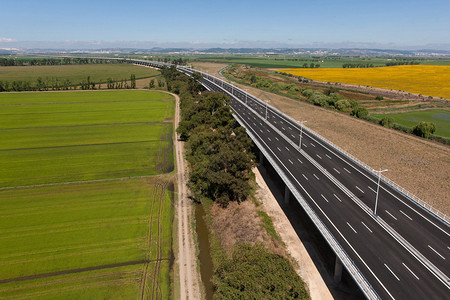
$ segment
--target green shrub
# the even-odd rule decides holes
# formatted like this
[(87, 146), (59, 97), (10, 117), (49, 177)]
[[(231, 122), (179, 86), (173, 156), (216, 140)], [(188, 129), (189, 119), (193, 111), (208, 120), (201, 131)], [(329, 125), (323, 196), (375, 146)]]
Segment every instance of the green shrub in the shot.
[(337, 101), (335, 106), (339, 111), (343, 111), (348, 112), (352, 110), (352, 107), (349, 101), (345, 99), (342, 99)]
[(392, 128), (394, 124), (394, 120), (390, 117), (385, 117), (381, 119), (380, 124), (385, 127), (388, 128)]
[(214, 299), (309, 299), (304, 284), (291, 266), (289, 260), (279, 255), (270, 253), (263, 245), (257, 244), (253, 246), (249, 244), (238, 244), (233, 252), (232, 259), (227, 259), (218, 267), (215, 273), (214, 280), (215, 290)]
[(369, 115), (369, 113), (367, 109), (362, 107), (357, 107), (353, 108), (351, 115), (358, 117), (356, 118), (363, 118)]
[(414, 127), (412, 131), (415, 135), (426, 138), (430, 138), (432, 134), (436, 131), (436, 127), (434, 123), (422, 121)]
[(375, 100), (382, 100), (385, 98), (383, 96), (377, 95), (375, 98)]

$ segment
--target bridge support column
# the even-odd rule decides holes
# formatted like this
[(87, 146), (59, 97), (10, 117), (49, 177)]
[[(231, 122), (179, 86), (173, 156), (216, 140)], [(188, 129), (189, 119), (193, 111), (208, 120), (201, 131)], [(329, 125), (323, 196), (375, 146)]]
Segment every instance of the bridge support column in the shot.
[(264, 162), (264, 156), (262, 152), (259, 152), (259, 165), (262, 166)]
[(343, 269), (343, 265), (339, 258), (336, 256), (335, 264), (334, 279), (334, 283), (337, 284), (341, 282)]
[(290, 196), (290, 191), (287, 185), (285, 185), (284, 198), (284, 204), (287, 205), (289, 204)]

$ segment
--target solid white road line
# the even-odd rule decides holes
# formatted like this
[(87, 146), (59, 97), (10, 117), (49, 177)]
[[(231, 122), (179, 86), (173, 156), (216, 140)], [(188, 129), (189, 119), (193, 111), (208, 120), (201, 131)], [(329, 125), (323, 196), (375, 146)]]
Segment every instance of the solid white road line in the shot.
[(399, 282), (400, 280), (392, 270), (385, 264), (384, 265), (391, 273)]
[(318, 181), (319, 179), (314, 173), (313, 175)]
[(349, 227), (357, 234), (357, 231), (347, 222), (346, 222)]
[(340, 202), (342, 202), (340, 198), (335, 194), (333, 194), (336, 199)]
[(324, 154), (328, 157), (326, 158), (332, 159), (328, 154)]
[(364, 193), (364, 191), (357, 186), (355, 186), (360, 192)]
[(321, 193), (322, 198), (328, 203), (329, 202), (326, 197), (322, 194)]
[(427, 246), (432, 250), (443, 259), (445, 260), (445, 257), (443, 256), (433, 248), (429, 245)]
[(400, 212), (401, 213), (405, 216), (410, 220), (412, 221), (412, 218), (405, 213), (401, 210), (399, 210)]
[(350, 174), (352, 173), (347, 169), (344, 167), (344, 170)]
[(341, 173), (335, 168), (332, 169), (337, 172), (339, 174)]
[(308, 178), (303, 174), (302, 174), (305, 179), (308, 180)]
[(416, 277), (416, 274), (412, 272), (413, 271), (408, 268), (410, 267), (407, 267), (403, 262), (402, 265), (415, 277), (418, 281), (419, 279), (417, 275)]
[(361, 223), (365, 226), (368, 231), (372, 233), (372, 231), (365, 223), (361, 221)]
[(397, 220), (398, 219), (389, 212), (390, 211), (385, 210), (386, 213), (390, 215), (393, 219)]

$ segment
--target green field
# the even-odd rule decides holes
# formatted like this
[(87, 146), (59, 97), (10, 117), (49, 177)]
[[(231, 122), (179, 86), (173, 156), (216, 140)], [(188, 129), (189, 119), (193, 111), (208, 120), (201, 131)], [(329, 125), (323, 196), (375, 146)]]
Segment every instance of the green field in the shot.
[[(262, 56), (264, 55), (187, 55), (181, 57), (190, 61), (198, 61), (235, 64), (244, 64), (260, 68), (301, 68), (305, 62), (308, 66), (312, 63), (319, 64), (321, 68), (342, 68), (342, 65), (347, 63), (356, 64), (373, 64), (374, 67), (385, 66), (387, 63), (392, 61), (392, 59), (376, 57), (368, 57), (332, 56), (315, 57), (307, 56), (281, 55)], [(410, 60), (418, 60), (420, 64), (429, 65), (450, 65), (450, 59), (440, 59), (442, 58), (420, 60), (412, 58)], [(178, 58), (181, 56), (166, 56), (172, 59)]]
[(435, 135), (450, 138), (450, 111), (442, 109), (427, 109), (401, 113), (377, 114), (371, 114), (371, 116), (381, 119), (385, 117), (389, 117), (393, 118), (394, 122), (398, 124), (406, 126), (411, 128), (417, 125), (421, 121), (433, 122), (436, 126), (436, 130)]
[(167, 299), (170, 295), (171, 241), (173, 182), (165, 174), (173, 170), (173, 155), (172, 144), (174, 99), (168, 94), (142, 91), (101, 92), (11, 93), (0, 94), (0, 164), (0, 233), (0, 299), (82, 299), (133, 299), (143, 296)]
[(149, 68), (127, 64), (90, 64), (86, 65), (67, 65), (45, 66), (0, 66), (0, 81), (6, 81), (10, 82), (15, 81), (27, 81), (36, 82), (39, 76), (45, 81), (46, 79), (57, 78), (61, 81), (67, 79), (74, 83), (78, 83), (90, 76), (91, 81), (96, 82), (106, 82), (109, 77), (115, 80), (130, 79), (131, 74), (135, 74), (137, 79), (140, 78), (146, 78), (158, 75), (159, 71)]

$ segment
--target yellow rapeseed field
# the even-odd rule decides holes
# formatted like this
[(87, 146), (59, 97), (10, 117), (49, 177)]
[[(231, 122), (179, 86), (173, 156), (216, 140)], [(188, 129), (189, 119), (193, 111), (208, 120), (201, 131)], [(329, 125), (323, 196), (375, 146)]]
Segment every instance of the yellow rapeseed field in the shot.
[(298, 69), (282, 69), (278, 71), (292, 74), (319, 81), (335, 82), (375, 87), (398, 90), (430, 96), (442, 97), (450, 99), (450, 66), (407, 65), (405, 66), (399, 66), (355, 69), (341, 68)]

